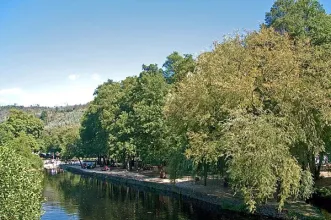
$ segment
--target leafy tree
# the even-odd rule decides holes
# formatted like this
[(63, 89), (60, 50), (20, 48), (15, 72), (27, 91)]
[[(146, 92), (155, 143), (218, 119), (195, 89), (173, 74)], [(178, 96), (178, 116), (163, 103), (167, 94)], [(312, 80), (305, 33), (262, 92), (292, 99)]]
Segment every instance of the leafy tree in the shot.
[(95, 93), (95, 98), (89, 107), (82, 121), (82, 127), (80, 133), (83, 147), (84, 146), (86, 154), (91, 155), (91, 154), (98, 155), (108, 155), (121, 160), (124, 162), (126, 159), (135, 155), (135, 147), (132, 141), (132, 127), (130, 127), (132, 119), (131, 115), (133, 107), (132, 104), (132, 89), (136, 82), (136, 77), (129, 77), (119, 83), (109, 81), (98, 87)]
[[(41, 207), (42, 177), (40, 170), (34, 169), (34, 165), (22, 155), (17, 153), (12, 147), (11, 145), (0, 146), (0, 185), (1, 189), (0, 194), (0, 219), (39, 219), (41, 214)], [(23, 164), (25, 168), (21, 168)]]
[[(62, 127), (59, 127), (48, 130), (44, 132), (43, 139), (45, 148), (47, 152), (60, 153), (61, 153), (62, 160), (63, 159), (70, 159), (79, 154), (75, 155), (77, 153), (75, 149), (76, 149), (76, 145), (80, 142), (79, 137), (79, 127), (77, 126), (66, 126)], [(80, 153), (79, 156), (83, 156)]]
[(10, 130), (10, 129), (6, 123), (0, 123), (0, 145), (2, 145), (8, 141), (13, 139), (14, 137), (13, 133)]
[(45, 124), (49, 123), (48, 122), (48, 112), (44, 110), (43, 110), (40, 116), (40, 118), (43, 122), (44, 121)]
[(36, 138), (40, 138), (42, 131), (44, 127), (43, 122), (39, 119), (32, 115), (19, 110), (13, 109), (10, 111), (10, 115), (7, 121), (5, 122), (10, 131), (14, 134), (15, 137), (19, 136), (19, 133), (22, 132), (31, 135)]
[(29, 146), (30, 152), (32, 151), (36, 152), (40, 150), (42, 146), (39, 137), (41, 137), (43, 129), (43, 125), (42, 121), (30, 114), (14, 109), (10, 111), (9, 119), (0, 124), (0, 145), (10, 141), (14, 139), (21, 140), (26, 139), (25, 146)]
[[(21, 155), (27, 161), (29, 161), (33, 168), (38, 169), (40, 169), (43, 165), (41, 160), (38, 155), (32, 154), (31, 149), (35, 149), (39, 148), (39, 145), (38, 140), (36, 140), (33, 136), (25, 134), (26, 133), (21, 133), (18, 137), (11, 140), (5, 143), (5, 146), (11, 147), (16, 153), (17, 154)], [(12, 161), (15, 162), (17, 161)]]
[[(326, 86), (325, 81), (329, 82), (330, 78), (328, 61), (320, 63), (319, 59), (328, 60), (329, 52), (321, 47), (317, 50), (303, 41), (293, 41), (286, 35), (277, 34), (271, 29), (263, 29), (259, 32), (255, 32), (243, 37), (237, 36), (230, 38), (219, 44), (215, 44), (214, 51), (200, 55), (197, 62), (197, 72), (179, 83), (176, 88), (169, 94), (165, 112), (173, 130), (180, 134), (186, 135), (188, 142), (185, 152), (186, 156), (194, 161), (197, 165), (201, 164), (207, 167), (218, 162), (221, 158), (225, 156), (232, 187), (245, 195), (245, 200), (252, 212), (256, 204), (271, 197), (279, 188), (279, 209), (283, 207), (284, 201), (297, 194), (297, 190), (304, 190), (300, 184), (303, 174), (302, 170), (309, 171), (310, 175), (315, 173), (315, 156), (325, 151), (322, 131), (326, 121), (330, 119), (330, 110), (328, 102), (330, 88)], [(301, 157), (299, 153), (303, 151), (309, 156), (302, 158), (306, 165), (300, 160), (294, 159)], [(298, 151), (294, 152), (295, 145), (299, 147)], [(247, 172), (248, 168), (255, 172)], [(309, 189), (309, 183), (304, 188)], [(262, 177), (269, 180), (262, 181)], [(279, 140), (279, 136), (285, 139)], [(265, 167), (260, 166), (265, 163)]]
[(138, 156), (147, 161), (160, 163), (163, 154), (161, 149), (164, 145), (163, 138), (163, 108), (164, 98), (167, 93), (167, 85), (162, 75), (163, 71), (155, 64), (143, 65), (143, 71), (139, 77), (129, 77), (118, 83), (109, 81), (98, 87), (95, 93), (95, 98), (89, 107), (82, 122), (82, 127), (80, 133), (83, 146), (86, 146), (85, 152), (90, 152), (87, 154), (102, 155), (107, 155), (120, 160), (125, 164), (127, 160), (131, 160)]
[(40, 217), (41, 213), (41, 203), (42, 181), (43, 177), (41, 174), (42, 162), (38, 156), (32, 154), (32, 150), (36, 150), (39, 149), (39, 141), (35, 138), (39, 137), (41, 130), (41, 124), (32, 115), (19, 111), (13, 110), (8, 120), (0, 124), (0, 185), (1, 189), (0, 196), (0, 219), (22, 219), (26, 218), (31, 219), (36, 219)]
[(143, 65), (143, 72), (141, 72), (134, 89), (133, 108), (133, 118), (134, 136), (134, 140), (138, 153), (142, 160), (146, 161), (152, 161), (159, 164), (161, 163), (165, 156), (164, 147), (165, 147), (164, 138), (165, 126), (163, 114), (163, 108), (165, 101), (165, 97), (168, 91), (168, 87), (160, 69), (151, 67), (158, 67), (153, 65), (147, 66)]
[[(177, 84), (177, 87), (172, 89), (172, 91), (168, 96), (168, 101), (165, 109), (165, 113), (167, 117), (167, 121), (171, 127), (172, 140), (174, 146), (177, 146), (178, 150), (174, 150), (174, 152), (185, 152), (187, 158), (193, 161), (196, 167), (203, 167), (205, 184), (206, 184), (208, 169), (212, 164), (216, 164), (219, 159), (222, 155), (222, 152), (217, 144), (216, 144), (220, 137), (220, 132), (219, 132), (221, 123), (228, 115), (227, 110), (222, 105), (224, 101), (223, 97), (220, 99), (220, 88), (212, 84), (214, 81), (214, 75), (209, 73), (203, 76), (193, 75), (186, 78)], [(199, 59), (208, 55), (206, 54), (202, 54)]]
[(61, 157), (64, 159), (70, 159), (76, 156), (81, 156), (79, 151), (78, 150), (80, 143), (79, 131), (79, 127), (77, 126), (70, 126), (64, 130), (65, 133), (63, 134), (62, 143), (62, 144), (64, 147), (61, 151)]
[(101, 104), (102, 112), (102, 125), (108, 136), (107, 142), (109, 147), (108, 151), (111, 156), (123, 162), (125, 166), (127, 161), (133, 159), (136, 155), (136, 146), (133, 140), (133, 134), (134, 130), (133, 126), (133, 100), (134, 94), (133, 90), (137, 82), (136, 77), (127, 77), (126, 79), (120, 82), (104, 88), (102, 95), (98, 95), (100, 96), (95, 99)]
[(190, 54), (184, 54), (184, 56), (182, 56), (177, 52), (173, 52), (173, 53), (169, 55), (166, 59), (165, 64), (164, 62), (163, 67), (164, 69), (163, 74), (166, 79), (168, 83), (172, 83), (180, 81), (188, 75), (186, 74), (192, 73), (194, 72), (195, 66), (195, 60), (194, 60), (192, 55)]
[(81, 151), (84, 156), (96, 156), (106, 152), (108, 152), (107, 145), (107, 137), (103, 128), (102, 127), (101, 122), (99, 118), (99, 111), (96, 106), (92, 103), (88, 108), (84, 116), (83, 117), (81, 126), (80, 131), (80, 136), (82, 143), (81, 147), (82, 147)]
[(231, 158), (228, 162), (228, 171), (232, 186), (236, 190), (241, 191), (248, 206), (250, 211), (254, 211), (256, 203), (260, 203), (272, 197), (276, 191), (278, 195), (279, 209), (283, 206), (285, 201), (291, 196), (297, 196), (298, 189), (300, 189), (301, 170), (295, 159), (290, 155), (289, 147), (292, 141), (289, 133), (284, 132), (284, 130), (275, 123), (273, 118), (270, 120), (268, 116), (265, 117), (239, 118), (234, 121), (229, 122), (229, 128), (224, 137), (224, 147), (226, 150), (227, 157)]
[(327, 43), (331, 42), (330, 32), (331, 22), (330, 15), (327, 15), (321, 4), (316, 0), (277, 0), (273, 5), (270, 11), (266, 13), (265, 21), (266, 27), (273, 27), (277, 31), (283, 33), (287, 32), (292, 36), (296, 38), (303, 38), (307, 37), (312, 40), (313, 44), (318, 45)]
[(175, 69), (175, 65), (182, 61), (183, 59), (183, 58), (179, 53), (175, 51), (167, 57), (165, 62), (162, 67), (166, 69), (163, 72), (164, 77), (165, 77), (170, 84), (173, 80), (175, 73), (176, 75)]

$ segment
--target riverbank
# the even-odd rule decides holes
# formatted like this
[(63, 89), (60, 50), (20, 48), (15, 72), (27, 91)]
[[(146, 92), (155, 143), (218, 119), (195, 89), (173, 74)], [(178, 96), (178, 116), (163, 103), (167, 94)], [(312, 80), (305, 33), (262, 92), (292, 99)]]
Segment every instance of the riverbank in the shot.
[(312, 197), (311, 200), (312, 203), (317, 205), (320, 207), (321, 207), (329, 212), (331, 212), (331, 172), (323, 172), (321, 173), (321, 177), (320, 179), (316, 181), (315, 188), (315, 192)]
[[(208, 180), (207, 187), (188, 178), (179, 179), (175, 184), (171, 183), (169, 179), (161, 179), (148, 172), (136, 173), (138, 172), (129, 172), (125, 170), (117, 169), (109, 171), (102, 171), (99, 169), (91, 169), (93, 170), (82, 169), (78, 166), (66, 165), (61, 165), (62, 168), (68, 171), (75, 173), (115, 182), (122, 184), (137, 186), (153, 191), (180, 195), (180, 196), (214, 205), (221, 209), (239, 212), (246, 212), (245, 205), (241, 199), (233, 194), (228, 188), (224, 188), (220, 186), (220, 180)], [(282, 213), (277, 213), (277, 204), (272, 202), (257, 207), (256, 214), (273, 218), (288, 219), (294, 218), (301, 219), (324, 219), (320, 210), (317, 208), (303, 202), (293, 202), (286, 204), (286, 205)]]

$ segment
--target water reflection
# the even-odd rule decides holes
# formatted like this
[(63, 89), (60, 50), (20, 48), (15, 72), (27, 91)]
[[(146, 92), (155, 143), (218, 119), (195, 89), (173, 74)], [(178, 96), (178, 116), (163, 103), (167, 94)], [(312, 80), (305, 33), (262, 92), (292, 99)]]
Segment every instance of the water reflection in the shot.
[(254, 216), (243, 216), (235, 213), (215, 212), (206, 211), (200, 207), (195, 205), (191, 202), (182, 201), (182, 200), (149, 192), (142, 191), (132, 188), (113, 184), (109, 182), (95, 179), (74, 174), (67, 172), (59, 172), (55, 175), (45, 174), (44, 195), (47, 200), (43, 205), (45, 213), (42, 217), (41, 220), (56, 219), (82, 219), (86, 220), (99, 219), (115, 220), (134, 219), (138, 220), (159, 219), (175, 220), (176, 219), (243, 219), (262, 219)]

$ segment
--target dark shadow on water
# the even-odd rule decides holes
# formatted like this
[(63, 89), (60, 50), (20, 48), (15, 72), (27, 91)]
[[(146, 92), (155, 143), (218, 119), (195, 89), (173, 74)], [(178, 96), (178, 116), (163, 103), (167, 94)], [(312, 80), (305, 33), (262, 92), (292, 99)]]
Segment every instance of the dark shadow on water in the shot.
[(139, 220), (160, 219), (174, 220), (179, 219), (189, 219), (193, 220), (198, 219), (206, 219), (210, 220), (223, 219), (267, 219), (259, 216), (245, 215), (238, 213), (221, 210), (217, 207), (197, 201), (190, 200), (186, 198), (183, 198), (176, 194), (171, 195), (162, 193), (156, 193), (137, 187), (121, 185), (107, 181), (96, 179), (67, 172), (61, 172), (54, 175), (45, 173), (44, 194), (47, 200), (43, 206), (46, 212), (42, 217), (42, 220), (53, 219), (59, 220), (62, 219), (79, 219), (96, 220), (105, 219), (110, 220), (114, 219), (118, 220), (133, 219)]

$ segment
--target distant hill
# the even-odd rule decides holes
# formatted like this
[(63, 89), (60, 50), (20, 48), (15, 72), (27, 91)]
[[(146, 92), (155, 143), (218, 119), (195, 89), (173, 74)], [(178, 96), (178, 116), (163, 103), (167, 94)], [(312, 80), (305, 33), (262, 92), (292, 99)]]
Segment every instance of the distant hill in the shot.
[(52, 107), (32, 106), (28, 107), (12, 105), (6, 106), (0, 106), (0, 123), (8, 118), (10, 109), (16, 109), (28, 112), (43, 120), (45, 124), (45, 129), (50, 129), (56, 127), (67, 125), (78, 125), (87, 107), (87, 103), (83, 105), (79, 105)]

